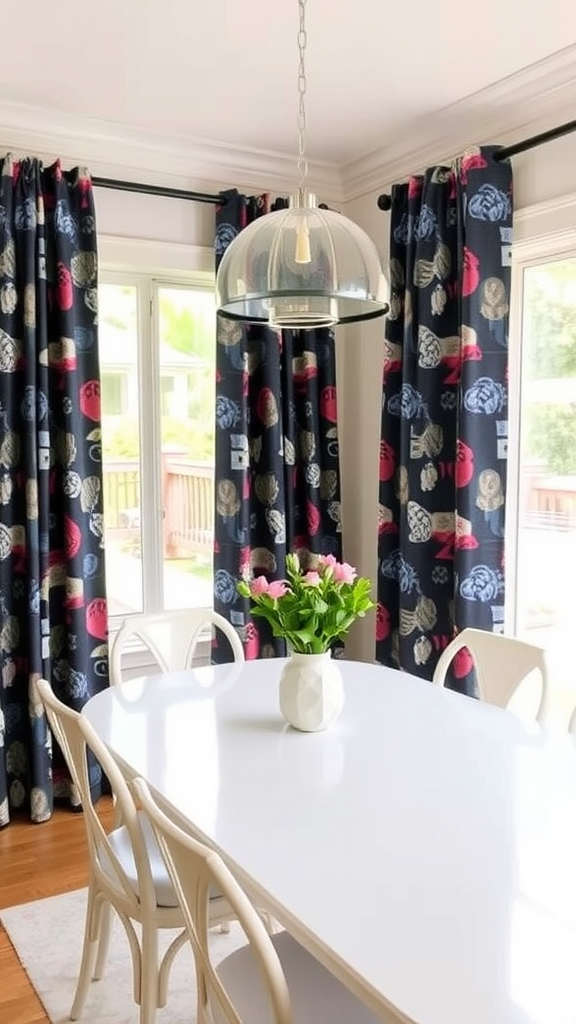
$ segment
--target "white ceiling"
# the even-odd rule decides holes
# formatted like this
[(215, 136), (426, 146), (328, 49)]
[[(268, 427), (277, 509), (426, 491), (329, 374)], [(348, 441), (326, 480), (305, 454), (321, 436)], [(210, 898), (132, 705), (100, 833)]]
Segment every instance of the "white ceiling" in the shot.
[[(194, 140), (287, 155), (297, 152), (297, 0), (100, 0), (88, 5), (69, 0), (47, 7), (44, 0), (28, 0), (24, 6), (9, 4), (11, 14), (5, 14), (0, 79), (0, 101), (107, 122), (111, 127), (168, 135), (187, 144)], [(576, 44), (576, 5), (573, 0), (546, 0), (535, 22), (524, 0), (483, 0), (474, 6), (449, 0), (417, 0), (401, 5), (374, 0), (351, 0), (348, 5), (330, 0), (307, 0), (308, 55), (307, 149), (310, 159), (339, 166), (416, 134), (439, 111), (451, 106), (497, 82)], [(14, 34), (5, 31), (7, 18), (13, 21)]]

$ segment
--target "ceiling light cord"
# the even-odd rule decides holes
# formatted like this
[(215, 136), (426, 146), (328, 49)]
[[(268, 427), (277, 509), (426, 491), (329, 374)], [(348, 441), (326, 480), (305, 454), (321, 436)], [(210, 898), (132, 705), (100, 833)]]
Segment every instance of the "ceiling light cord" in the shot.
[(299, 17), (297, 40), (299, 56), (297, 81), (298, 89), (298, 153), (297, 164), (299, 183), (287, 206), (256, 218), (233, 237), (219, 264), (216, 282), (217, 310), (222, 317), (252, 323), (266, 323), (275, 331), (286, 329), (301, 330), (329, 328), (342, 323), (352, 323), (381, 316), (387, 312), (386, 285), (377, 248), (365, 232), (342, 214), (318, 206), (315, 195), (307, 189), (308, 165), (305, 146), (307, 124), (306, 109), (307, 80), (306, 75), (307, 37), (305, 18), (307, 0), (297, 0)]
[(307, 42), (307, 36), (305, 24), (305, 14), (306, 0), (298, 0), (299, 6), (299, 28), (297, 39), (299, 53), (298, 84), (299, 103), (298, 112), (298, 161), (297, 166), (300, 177), (298, 190), (301, 195), (304, 193), (308, 171), (308, 165), (305, 152), (306, 113), (305, 100), (307, 84), (305, 62)]

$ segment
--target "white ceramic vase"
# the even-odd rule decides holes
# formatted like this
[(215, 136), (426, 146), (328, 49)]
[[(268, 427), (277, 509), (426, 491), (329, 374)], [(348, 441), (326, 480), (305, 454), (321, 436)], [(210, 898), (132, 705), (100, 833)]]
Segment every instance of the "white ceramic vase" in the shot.
[(301, 731), (310, 732), (324, 730), (336, 719), (341, 712), (344, 704), (344, 691), (341, 673), (337, 662), (332, 659), (330, 651), (320, 654), (310, 654), (292, 653), (280, 675), (279, 694), (280, 710), (287, 721), (293, 726)]

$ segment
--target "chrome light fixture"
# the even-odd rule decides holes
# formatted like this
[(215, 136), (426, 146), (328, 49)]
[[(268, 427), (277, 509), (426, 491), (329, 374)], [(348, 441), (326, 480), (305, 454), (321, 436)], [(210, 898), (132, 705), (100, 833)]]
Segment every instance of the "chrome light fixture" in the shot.
[(233, 320), (268, 323), (273, 328), (314, 328), (371, 319), (385, 314), (388, 310), (385, 281), (376, 246), (360, 227), (339, 213), (317, 207), (316, 196), (306, 190), (308, 167), (305, 152), (306, 113), (305, 108), (306, 79), (305, 62), (307, 39), (305, 24), (305, 0), (298, 0), (300, 22), (298, 34), (299, 65), (298, 74), (299, 114), (298, 118), (299, 142), (298, 168), (300, 179), (297, 193), (289, 198), (289, 207), (262, 216), (240, 232), (228, 247), (219, 266), (216, 283), (217, 308), (221, 316)]

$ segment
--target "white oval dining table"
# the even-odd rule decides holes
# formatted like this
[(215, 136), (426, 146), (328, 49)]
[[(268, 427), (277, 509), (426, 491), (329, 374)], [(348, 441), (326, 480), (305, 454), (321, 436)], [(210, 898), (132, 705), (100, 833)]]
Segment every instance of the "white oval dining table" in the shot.
[(386, 1022), (413, 1021), (422, 1024), (576, 1024), (576, 743), (567, 735), (549, 733), (508, 713), (383, 666), (341, 661), (347, 703), (341, 716), (327, 732), (304, 734), (286, 725), (278, 710), (278, 684), (283, 658), (142, 677), (100, 693), (86, 704), (83, 713), (129, 774), (144, 776), (157, 796), (185, 824), (218, 849), (254, 897)]

